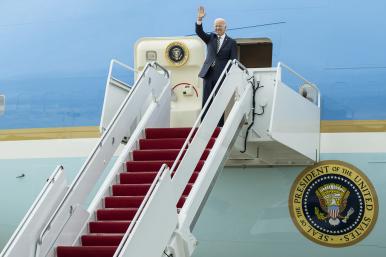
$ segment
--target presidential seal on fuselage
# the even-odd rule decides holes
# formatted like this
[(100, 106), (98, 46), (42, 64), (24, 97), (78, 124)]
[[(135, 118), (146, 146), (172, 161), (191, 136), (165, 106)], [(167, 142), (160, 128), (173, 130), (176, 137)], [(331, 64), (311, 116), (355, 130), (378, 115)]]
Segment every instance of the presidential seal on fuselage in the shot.
[(289, 199), (289, 210), (293, 221), (298, 230), (309, 239), (315, 242), (326, 246), (337, 247), (342, 247), (351, 245), (357, 243), (368, 235), (376, 223), (378, 212), (378, 202), (375, 190), (368, 178), (357, 168), (350, 164), (340, 161), (322, 161), (311, 167), (307, 168), (299, 174), (292, 187)]
[(189, 57), (189, 51), (187, 47), (184, 43), (180, 42), (172, 42), (166, 47), (165, 56), (169, 63), (175, 66), (180, 66), (184, 65), (187, 61)]

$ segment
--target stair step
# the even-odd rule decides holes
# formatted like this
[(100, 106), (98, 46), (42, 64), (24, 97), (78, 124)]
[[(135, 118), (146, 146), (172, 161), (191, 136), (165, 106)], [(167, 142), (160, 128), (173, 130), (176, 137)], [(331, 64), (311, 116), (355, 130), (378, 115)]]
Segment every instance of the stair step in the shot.
[(144, 196), (110, 196), (105, 198), (105, 208), (139, 208), (144, 198)]
[[(158, 171), (150, 172), (126, 172), (120, 173), (120, 183), (123, 184), (145, 184), (152, 183), (157, 175)], [(200, 172), (194, 172), (191, 177), (189, 181), (190, 183), (194, 183), (199, 173)]]
[[(161, 129), (158, 128), (154, 129), (146, 129), (146, 135), (148, 139), (139, 140), (140, 150), (133, 151), (133, 160), (126, 163), (127, 171), (120, 174), (120, 184), (112, 185), (112, 196), (108, 196), (103, 199), (105, 208), (96, 210), (96, 221), (89, 222), (89, 234), (82, 235), (80, 239), (83, 246), (61, 246), (57, 247), (57, 257), (113, 257), (116, 250), (139, 208), (156, 176), (161, 166), (165, 163), (171, 168), (191, 128), (175, 128)], [(204, 164), (205, 160), (208, 156), (217, 136), (220, 131), (219, 127), (215, 131), (194, 171), (177, 204), (177, 213), (181, 210)]]
[(170, 167), (173, 165), (174, 161), (168, 160), (162, 160), (160, 161), (130, 161), (126, 162), (126, 164), (127, 172), (131, 172), (135, 171), (141, 172), (152, 171), (150, 172), (157, 171), (158, 171), (164, 163)]
[(89, 229), (90, 233), (125, 233), (130, 225), (130, 221), (93, 221), (89, 223)]
[[(158, 171), (165, 162), (170, 168), (171, 168), (174, 162), (175, 161), (167, 160), (159, 160), (157, 161), (128, 161), (126, 164), (127, 170), (128, 172), (139, 171)], [(200, 171), (205, 162), (206, 161), (200, 160), (197, 165), (195, 169), (195, 171)]]
[[(118, 184), (112, 186), (113, 194), (113, 196), (145, 196), (151, 185), (149, 184)], [(183, 191), (183, 195), (188, 195), (192, 186), (193, 186), (193, 183), (189, 183), (186, 187), (184, 193)]]
[[(146, 129), (145, 130), (145, 134), (147, 139), (168, 138), (187, 138), (187, 137), (190, 132), (191, 128), (148, 128)], [(220, 128), (216, 128), (212, 136), (216, 138), (220, 132)], [(197, 131), (197, 129), (194, 130)]]
[(84, 235), (81, 237), (81, 241), (83, 246), (118, 246), (122, 239), (124, 235), (125, 234), (87, 234), (89, 235)]
[[(160, 149), (156, 150), (135, 150), (132, 152), (134, 161), (158, 160), (175, 160), (180, 150), (170, 149)], [(202, 160), (206, 160), (207, 156), (209, 155), (210, 149), (205, 149), (200, 159)], [(184, 155), (186, 151), (185, 150), (183, 155)]]
[(117, 185), (113, 185), (112, 188), (113, 196), (142, 196), (146, 195), (146, 194), (149, 189), (151, 185), (152, 184), (115, 184)]
[(148, 184), (153, 182), (158, 172), (158, 171), (149, 172), (151, 171), (147, 172), (123, 172), (119, 174), (121, 184)]
[[(163, 138), (159, 139), (140, 139), (139, 142), (140, 148), (141, 150), (160, 149), (181, 149), (186, 139), (184, 138), (170, 138), (164, 139), (166, 138)], [(206, 148), (210, 149), (211, 148), (212, 148), (215, 142), (215, 138), (211, 138)]]
[(96, 212), (98, 221), (99, 220), (117, 220), (122, 221), (124, 220), (129, 221), (133, 219), (138, 209), (139, 208), (109, 208), (107, 209), (100, 209)]
[(125, 234), (107, 234), (99, 233), (97, 234), (89, 234), (81, 236), (81, 238), (82, 246), (118, 246), (124, 235)]
[[(147, 139), (167, 138), (187, 138), (188, 135), (192, 128), (149, 128), (145, 129), (145, 135)], [(197, 129), (194, 130), (197, 131)]]
[[(141, 204), (144, 199), (144, 196), (111, 196), (105, 198), (105, 207), (108, 208), (139, 208)], [(177, 208), (182, 208), (183, 205), (186, 199), (186, 196), (182, 196), (177, 204)]]
[(113, 257), (114, 254), (117, 248), (117, 246), (58, 246), (57, 249), (57, 257)]

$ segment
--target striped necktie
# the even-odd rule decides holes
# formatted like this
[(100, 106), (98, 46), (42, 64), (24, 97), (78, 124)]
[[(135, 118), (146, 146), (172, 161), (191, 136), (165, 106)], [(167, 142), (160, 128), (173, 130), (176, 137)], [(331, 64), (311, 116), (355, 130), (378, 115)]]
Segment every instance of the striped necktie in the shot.
[[(221, 38), (218, 36), (217, 37), (217, 46), (216, 53), (218, 53), (220, 49)], [(216, 63), (216, 62), (215, 58), (213, 62), (211, 65), (211, 67), (214, 67)]]
[(219, 36), (217, 36), (217, 53), (218, 53), (220, 49), (221, 37)]

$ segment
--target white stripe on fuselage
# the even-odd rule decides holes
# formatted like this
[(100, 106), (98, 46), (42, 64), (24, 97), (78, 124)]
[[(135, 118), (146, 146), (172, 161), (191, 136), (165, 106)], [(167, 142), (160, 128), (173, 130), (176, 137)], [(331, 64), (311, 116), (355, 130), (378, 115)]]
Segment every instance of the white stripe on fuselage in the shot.
[[(77, 157), (88, 156), (99, 140), (96, 138), (87, 138), (85, 139), (62, 139), (40, 140), (12, 141), (0, 141), (0, 159), (16, 159), (39, 158), (46, 158)], [(321, 133), (321, 153), (386, 153), (386, 133)]]

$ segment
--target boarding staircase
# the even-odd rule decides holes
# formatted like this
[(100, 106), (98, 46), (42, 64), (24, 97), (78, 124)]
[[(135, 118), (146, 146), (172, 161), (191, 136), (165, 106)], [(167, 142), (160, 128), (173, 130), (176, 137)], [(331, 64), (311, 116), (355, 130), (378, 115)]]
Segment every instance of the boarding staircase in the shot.
[[(67, 184), (63, 171), (63, 167), (59, 166), (51, 177), (2, 252), (0, 257), (97, 257), (158, 256), (164, 255), (179, 257), (191, 256), (197, 245), (197, 240), (191, 233), (209, 194), (242, 129), (248, 126), (254, 114), (252, 97), (257, 90), (255, 76), (237, 61), (228, 62), (213, 92), (192, 128), (169, 128), (170, 112), (170, 83), (168, 71), (155, 62), (147, 64), (133, 86), (122, 100), (107, 127), (103, 128), (103, 134), (71, 185)], [(86, 207), (85, 203), (97, 181), (122, 142), (124, 146), (110, 171), (90, 204)], [(216, 126), (230, 100), (233, 104), (222, 129)], [(110, 69), (107, 84), (114, 80)], [(111, 66), (115, 64), (125, 65), (113, 60)]]
[[(145, 138), (139, 140), (139, 149), (132, 152), (132, 160), (126, 163), (126, 171), (119, 174), (119, 183), (112, 185), (112, 195), (104, 198), (104, 208), (96, 210), (96, 220), (89, 223), (89, 233), (81, 236), (81, 246), (61, 246), (57, 247), (57, 257), (71, 257), (75, 256), (92, 257), (98, 257), (113, 256), (126, 231), (142, 203), (145, 199), (145, 197), (163, 164), (172, 167), (176, 158), (189, 134), (191, 128), (147, 128), (145, 131)], [(178, 212), (183, 206), (201, 170), (221, 129), (216, 128), (204, 152), (201, 156), (176, 206)], [(175, 171), (171, 175), (172, 179), (175, 173)], [(157, 217), (159, 218), (162, 223), (162, 217)]]

